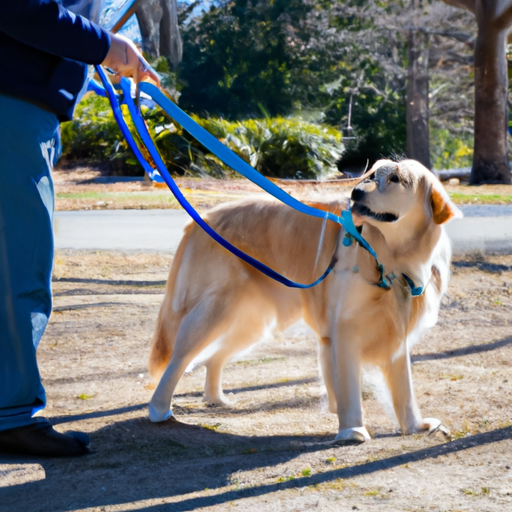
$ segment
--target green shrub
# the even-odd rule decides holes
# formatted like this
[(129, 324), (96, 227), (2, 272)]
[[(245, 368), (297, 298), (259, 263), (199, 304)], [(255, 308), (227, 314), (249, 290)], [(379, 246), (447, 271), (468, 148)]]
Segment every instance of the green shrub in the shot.
[(451, 133), (446, 129), (430, 129), (430, 142), (432, 167), (439, 170), (453, 168), (466, 168), (472, 166), (473, 152), (473, 138), (472, 134), (463, 134), (463, 138), (458, 138)]
[(107, 99), (91, 94), (86, 97), (77, 107), (74, 120), (61, 125), (62, 132), (63, 157), (64, 161), (82, 161), (94, 163), (108, 163), (113, 172), (121, 171), (127, 174), (139, 174), (143, 172), (141, 167), (136, 161), (118, 127), (111, 110)]
[[(336, 163), (343, 151), (340, 133), (336, 129), (323, 125), (308, 123), (298, 118), (272, 118), (234, 122), (211, 118), (203, 119), (193, 116), (198, 123), (259, 171), (268, 176), (284, 178), (323, 178), (336, 172)], [(62, 125), (63, 157), (68, 161), (109, 162), (114, 172), (124, 171), (128, 174), (143, 174), (142, 168), (135, 160), (114, 119), (107, 100), (90, 94), (78, 106), (74, 120)], [(143, 108), (144, 116), (164, 161), (170, 171), (174, 174), (184, 174), (222, 176), (234, 173), (158, 109)]]

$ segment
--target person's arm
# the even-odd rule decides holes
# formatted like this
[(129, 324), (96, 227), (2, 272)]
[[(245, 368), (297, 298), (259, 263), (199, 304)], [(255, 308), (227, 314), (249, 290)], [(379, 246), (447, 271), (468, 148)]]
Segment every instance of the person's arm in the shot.
[(110, 37), (108, 32), (83, 17), (74, 14), (53, 0), (0, 0), (0, 30), (16, 40), (51, 54), (89, 64), (99, 64), (103, 62), (110, 48)]
[(85, 18), (74, 14), (53, 0), (0, 0), (0, 31), (25, 44), (55, 55), (89, 64), (104, 64), (122, 76), (132, 76), (136, 82), (147, 77), (159, 82), (158, 76), (153, 72), (131, 41), (118, 35), (111, 34)]

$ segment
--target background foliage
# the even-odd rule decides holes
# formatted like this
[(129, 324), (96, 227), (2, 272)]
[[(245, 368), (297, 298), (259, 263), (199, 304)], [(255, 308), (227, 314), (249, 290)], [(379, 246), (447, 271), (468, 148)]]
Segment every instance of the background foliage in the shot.
[[(281, 117), (257, 119), (232, 122), (219, 118), (201, 118), (193, 116), (196, 121), (241, 157), (265, 175), (283, 178), (308, 178), (327, 177), (337, 172), (336, 164), (342, 153), (343, 146), (339, 131), (326, 125), (308, 123), (299, 119), (286, 119)], [(107, 158), (113, 173), (120, 172), (127, 174), (143, 174), (142, 169), (132, 154), (113, 117), (108, 100), (91, 94), (86, 97), (77, 108), (75, 119), (62, 125), (63, 157), (67, 162), (75, 160), (104, 163)], [(178, 174), (207, 174), (220, 177), (231, 174), (230, 170), (159, 110), (143, 107), (142, 109), (151, 132), (164, 161), (171, 172)]]
[(275, 115), (299, 115), (316, 121), (320, 120), (341, 128), (345, 135), (356, 136), (348, 146), (347, 156), (353, 157), (364, 152), (364, 159), (403, 153), (405, 148), (405, 77), (398, 61), (403, 60), (404, 39), (400, 33), (375, 23), (376, 16), (390, 16), (403, 6), (401, 2), (364, 3), (360, 1), (268, 0), (234, 0), (221, 2), (183, 27), (184, 59), (178, 72), (182, 85), (181, 103), (185, 108), (198, 112), (207, 112), (233, 119), (241, 119), (259, 115), (263, 111)]
[[(332, 172), (335, 155), (339, 157), (337, 167), (347, 171), (378, 158), (404, 156), (406, 144), (406, 115), (405, 88), (407, 77), (407, 30), (422, 30), (429, 33), (428, 63), (430, 87), (431, 158), (435, 168), (471, 166), (473, 142), (473, 48), (476, 32), (474, 17), (460, 9), (452, 8), (439, 1), (382, 0), (371, 2), (360, 0), (217, 0), (207, 10), (191, 15), (187, 3), (181, 6), (180, 28), (184, 46), (184, 59), (177, 69), (171, 70), (164, 58), (154, 63), (164, 78), (164, 83), (185, 110), (196, 115), (241, 155), (266, 174), (309, 177)], [(140, 172), (100, 100), (89, 98), (78, 109), (76, 121), (64, 128), (67, 158), (86, 157), (101, 160), (108, 157), (112, 168), (130, 167), (131, 172)], [(165, 130), (157, 134), (162, 153), (175, 172), (204, 172), (215, 174), (229, 172), (177, 129), (173, 134)], [(159, 120), (157, 113), (149, 115), (156, 131), (170, 122)], [(343, 143), (332, 142), (339, 139), (338, 131), (344, 137)]]

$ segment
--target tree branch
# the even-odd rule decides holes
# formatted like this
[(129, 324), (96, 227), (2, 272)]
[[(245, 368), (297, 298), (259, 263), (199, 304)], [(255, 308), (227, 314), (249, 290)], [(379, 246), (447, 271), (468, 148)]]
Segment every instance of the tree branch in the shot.
[(184, 21), (185, 21), (188, 16), (194, 9), (197, 6), (201, 3), (201, 0), (196, 0), (189, 5), (182, 11), (178, 13), (178, 18), (180, 26)]
[(470, 47), (472, 49), (474, 49), (476, 39), (474, 35), (458, 32), (448, 32), (431, 29), (428, 27), (406, 26), (403, 28), (406, 30), (414, 30), (425, 33), (431, 35), (435, 35), (449, 38), (454, 39), (463, 43)]
[(476, 12), (476, 0), (443, 0), (443, 2), (449, 5), (459, 8), (465, 9), (473, 13), (474, 15)]
[(497, 12), (495, 21), (498, 26), (503, 29), (510, 27), (512, 23), (512, 1), (508, 0), (505, 7), (501, 12)]

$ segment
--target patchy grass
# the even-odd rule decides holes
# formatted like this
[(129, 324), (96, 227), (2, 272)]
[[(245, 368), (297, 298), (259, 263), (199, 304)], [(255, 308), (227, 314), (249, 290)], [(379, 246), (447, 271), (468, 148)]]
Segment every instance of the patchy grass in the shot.
[(278, 484), (279, 483), (288, 482), (295, 480), (296, 477), (292, 475), (291, 475), (284, 477), (282, 476), (277, 479)]
[[(88, 168), (64, 169), (57, 168), (54, 173), (57, 210), (108, 209), (158, 209), (179, 208), (178, 204), (165, 184), (156, 185), (147, 181), (124, 182), (113, 179), (108, 183), (96, 181), (105, 177), (100, 170)], [(245, 179), (204, 179), (202, 178), (176, 178), (177, 184), (190, 202), (199, 210), (204, 211), (222, 202), (239, 199), (251, 194), (262, 192), (259, 188)], [(458, 204), (512, 204), (512, 187), (505, 185), (492, 185), (476, 186), (443, 184), (453, 201)], [(345, 195), (349, 194), (352, 187), (335, 181), (325, 182), (306, 182), (298, 180), (277, 180), (277, 184), (287, 192), (298, 198), (306, 199), (316, 194)]]
[[(232, 364), (236, 365), (251, 366), (265, 364), (282, 361), (286, 359), (285, 357), (264, 357), (259, 359), (243, 360), (237, 361)], [(282, 379), (277, 382), (286, 382), (290, 379)]]
[(490, 488), (488, 487), (481, 487), (481, 489), (477, 490), (469, 488), (461, 488), (460, 491), (463, 494), (467, 496), (489, 496), (490, 494)]
[(457, 381), (462, 379), (465, 377), (462, 375), (448, 375), (444, 374), (440, 376), (443, 379), (448, 379), (451, 381)]
[(68, 192), (56, 192), (56, 198), (57, 204), (73, 204), (80, 206), (84, 209), (101, 207), (109, 209), (143, 208), (147, 209), (154, 208), (177, 209), (181, 207), (175, 198), (170, 192), (140, 191), (123, 192), (101, 191), (89, 191)]
[[(117, 192), (113, 191), (87, 190), (72, 192), (57, 191), (56, 196), (57, 204), (69, 204), (73, 203), (101, 206), (111, 209), (117, 208), (123, 209), (130, 205), (142, 206), (146, 208), (180, 208), (179, 204), (170, 191), (150, 188), (148, 190), (138, 191)], [(450, 197), (457, 205), (495, 205), (512, 204), (512, 194), (486, 194), (472, 191), (467, 193), (449, 192)], [(216, 203), (215, 199), (226, 199), (222, 194), (223, 182), (219, 182), (219, 192), (184, 190), (186, 197), (193, 200), (203, 195), (212, 200), (212, 204)], [(233, 200), (243, 196), (234, 195)]]
[(209, 430), (216, 431), (221, 425), (221, 423), (212, 424), (200, 423), (199, 426), (205, 428)]
[(512, 194), (493, 194), (479, 193), (473, 191), (466, 193), (449, 193), (450, 196), (454, 203), (462, 205), (482, 205), (505, 204), (512, 204)]
[(92, 191), (83, 191), (81, 192), (61, 192), (57, 193), (57, 200), (61, 199), (68, 200), (73, 199), (86, 200), (93, 199), (99, 201), (109, 201), (123, 203), (131, 201), (134, 199), (139, 200), (143, 199), (146, 202), (177, 202), (173, 195), (167, 192), (139, 191), (126, 192)]

